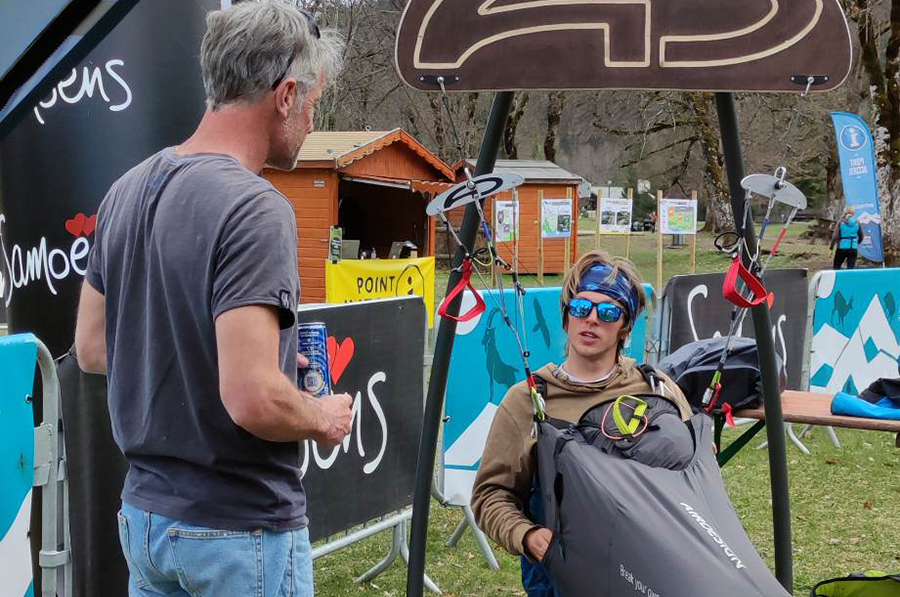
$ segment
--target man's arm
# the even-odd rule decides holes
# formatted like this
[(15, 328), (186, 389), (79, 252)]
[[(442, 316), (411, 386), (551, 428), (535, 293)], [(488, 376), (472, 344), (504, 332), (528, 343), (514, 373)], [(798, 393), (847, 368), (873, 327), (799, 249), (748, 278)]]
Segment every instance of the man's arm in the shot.
[(251, 305), (224, 311), (215, 321), (218, 357), (220, 394), (225, 408), (235, 423), (257, 437), (270, 441), (294, 441), (312, 439), (326, 446), (336, 445), (350, 432), (352, 399), (346, 394), (316, 398), (300, 391), (278, 366), (280, 329), (276, 307)]
[(525, 517), (524, 508), (529, 496), (535, 467), (532, 457), (533, 440), (530, 435), (530, 428), (522, 430), (501, 402), (501, 407), (497, 410), (489, 433), (479, 469), (474, 483), (471, 504), (479, 528), (487, 535), (513, 555), (522, 555), (525, 551), (525, 538), (529, 531), (541, 528)]
[(105, 315), (105, 296), (95, 289), (85, 279), (83, 283), (79, 302), (75, 338), (77, 358), (79, 366), (85, 373), (107, 374)]

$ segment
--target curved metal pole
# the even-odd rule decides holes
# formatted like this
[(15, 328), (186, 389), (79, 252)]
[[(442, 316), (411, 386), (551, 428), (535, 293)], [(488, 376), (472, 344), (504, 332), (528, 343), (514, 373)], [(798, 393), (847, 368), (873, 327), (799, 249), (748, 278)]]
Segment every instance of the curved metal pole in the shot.
[[(441, 322), (436, 340), (424, 414), (424, 420), (418, 455), (410, 545), (410, 557), (407, 579), (407, 597), (422, 597), (432, 478), (434, 473), (435, 455), (451, 354), (456, 330), (456, 321), (446, 319)], [(494, 167), (505, 124), (511, 108), (514, 92), (498, 92), (495, 96), (475, 171), (476, 176), (492, 172)], [(471, 253), (473, 249), (479, 224), (479, 216), (475, 203), (468, 203), (459, 236), (466, 249)], [(461, 295), (448, 306), (448, 314), (455, 316), (460, 313)], [(461, 277), (459, 271), (452, 271), (448, 281), (447, 292), (454, 288)], [(458, 247), (453, 262), (458, 265), (465, 255), (462, 247)]]
[[(780, 387), (768, 306), (765, 302), (751, 309), (763, 387), (769, 456), (771, 490), (773, 505), (775, 576), (788, 592), (792, 592), (793, 577), (792, 566), (792, 543), (787, 462)], [(739, 131), (733, 93), (716, 93), (716, 101), (722, 141), (724, 158), (731, 196), (732, 212), (739, 228), (737, 219), (744, 214), (745, 195), (740, 183), (745, 174), (739, 135)], [(745, 226), (746, 245), (749, 254), (755, 254), (757, 245), (754, 226)]]

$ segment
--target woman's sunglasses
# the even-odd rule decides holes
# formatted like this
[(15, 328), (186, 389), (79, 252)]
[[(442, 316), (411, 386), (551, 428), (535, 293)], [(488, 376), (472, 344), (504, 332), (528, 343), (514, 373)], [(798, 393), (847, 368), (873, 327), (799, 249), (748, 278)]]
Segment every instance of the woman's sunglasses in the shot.
[(568, 311), (571, 316), (578, 318), (584, 318), (588, 317), (593, 309), (596, 309), (597, 315), (601, 321), (610, 323), (618, 321), (622, 316), (624, 312), (623, 308), (611, 302), (604, 302), (596, 303), (584, 298), (573, 298), (568, 305)]

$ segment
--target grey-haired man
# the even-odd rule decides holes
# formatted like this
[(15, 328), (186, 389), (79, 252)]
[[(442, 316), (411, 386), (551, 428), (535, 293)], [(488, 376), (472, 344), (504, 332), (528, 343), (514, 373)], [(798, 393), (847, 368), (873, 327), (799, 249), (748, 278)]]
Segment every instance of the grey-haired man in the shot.
[(209, 15), (200, 54), (208, 107), (194, 134), (182, 144), (154, 154), (115, 182), (100, 207), (96, 237), (81, 295), (76, 333), (78, 362), (86, 372), (108, 373), (110, 411), (114, 436), (129, 463), (119, 518), (120, 539), (130, 574), (131, 596), (234, 595), (313, 595), (313, 583), (305, 497), (299, 470), (299, 440), (313, 439), (324, 445), (336, 445), (351, 429), (351, 399), (346, 394), (315, 399), (296, 387), (297, 345), (295, 314), (299, 291), (296, 226), (292, 205), (259, 174), (264, 165), (291, 169), (311, 125), (322, 88), (339, 68), (340, 43), (332, 32), (320, 32), (311, 15), (280, 3), (245, 2)]

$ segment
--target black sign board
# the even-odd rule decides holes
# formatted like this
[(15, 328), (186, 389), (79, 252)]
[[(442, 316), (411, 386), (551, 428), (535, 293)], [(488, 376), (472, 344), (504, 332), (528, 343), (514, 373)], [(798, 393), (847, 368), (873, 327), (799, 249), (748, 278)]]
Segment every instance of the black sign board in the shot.
[(418, 445), (422, 429), (423, 409), (423, 362), (426, 321), (424, 304), (420, 296), (336, 305), (301, 307), (299, 322), (325, 322), (329, 335), (330, 365), (334, 391), (355, 397), (353, 430), (343, 444), (332, 450), (323, 450), (307, 440), (301, 459), (309, 511), (311, 539), (315, 541), (412, 504)]
[(199, 49), (207, 12), (221, 7), (221, 0), (155, 0), (139, 3), (83, 61), (65, 73), (0, 142), (0, 275), (4, 283), (3, 302), (7, 308), (10, 332), (34, 332), (56, 356), (67, 350), (73, 339), (77, 298), (95, 228), (97, 210), (110, 185), (126, 171), (163, 147), (181, 142), (191, 133), (204, 111), (204, 94), (199, 63)]
[[(684, 345), (701, 339), (727, 335), (729, 327), (731, 312), (733, 305), (722, 297), (723, 274), (698, 274), (672, 277), (666, 286), (662, 299), (662, 354), (669, 354)], [(808, 308), (807, 269), (782, 269), (767, 271), (764, 278), (765, 287), (773, 296), (770, 312), (776, 349), (786, 366), (788, 387), (792, 389), (800, 389), (803, 354), (805, 347), (806, 321)], [(748, 312), (737, 335), (750, 338), (754, 337), (752, 315)]]

